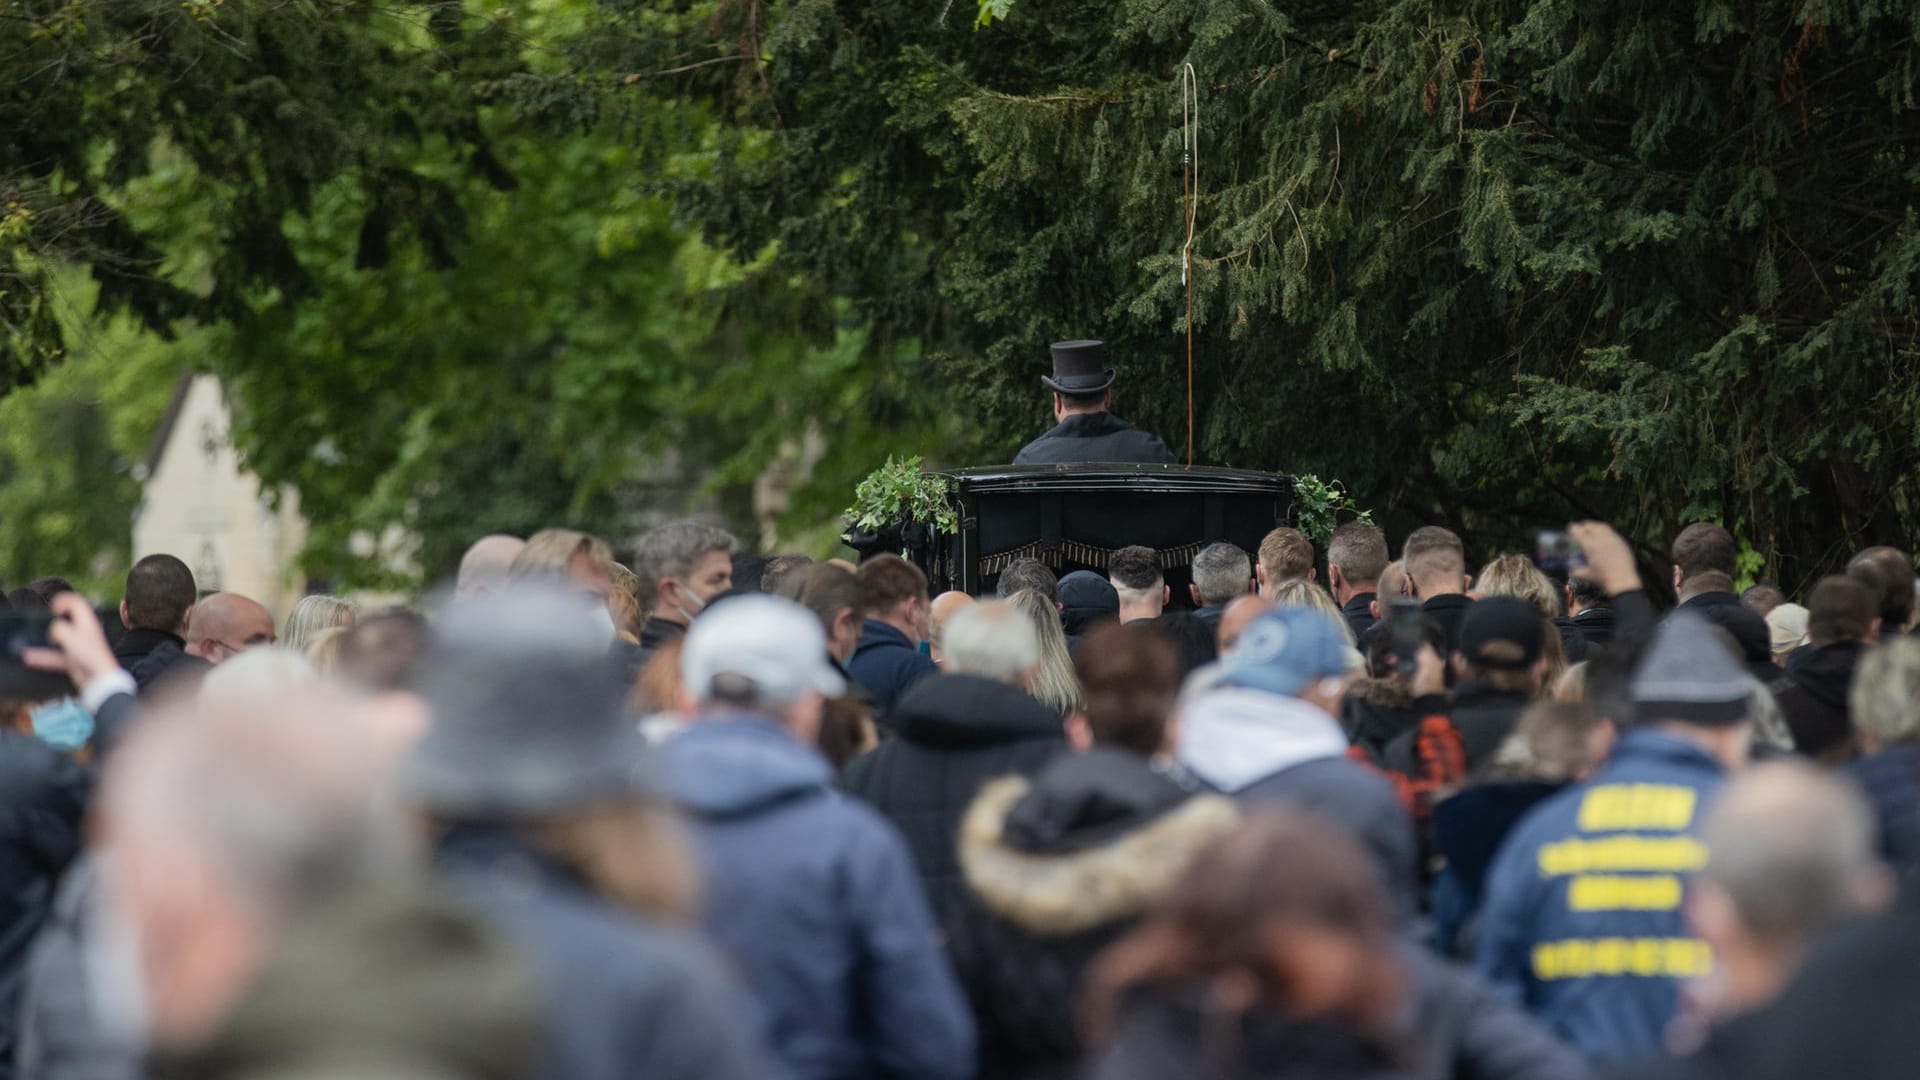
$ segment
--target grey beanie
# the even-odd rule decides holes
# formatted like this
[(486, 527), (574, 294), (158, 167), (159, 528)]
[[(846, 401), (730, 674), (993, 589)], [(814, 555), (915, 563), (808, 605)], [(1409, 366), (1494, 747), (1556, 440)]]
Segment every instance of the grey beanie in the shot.
[(1691, 611), (1674, 611), (1658, 628), (1628, 688), (1638, 721), (1666, 720), (1713, 727), (1732, 726), (1748, 718), (1748, 699), (1755, 683), (1709, 622)]

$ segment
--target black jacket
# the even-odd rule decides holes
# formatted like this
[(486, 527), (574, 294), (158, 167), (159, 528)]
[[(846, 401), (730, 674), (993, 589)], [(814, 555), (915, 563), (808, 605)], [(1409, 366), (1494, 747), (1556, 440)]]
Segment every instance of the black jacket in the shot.
[[(1487, 763), (1514, 729), (1520, 715), (1532, 703), (1528, 695), (1498, 690), (1481, 680), (1467, 679), (1456, 687), (1452, 706), (1448, 713), (1461, 738), (1465, 754), (1467, 771), (1471, 774)], [(1386, 758), (1388, 766), (1413, 776), (1416, 765), (1414, 758), (1414, 732), (1410, 731), (1397, 738), (1387, 747)]]
[(1614, 639), (1615, 627), (1615, 613), (1611, 607), (1596, 607), (1584, 610), (1571, 618), (1571, 625), (1582, 633), (1590, 645), (1602, 645), (1610, 643)]
[(1342, 705), (1342, 723), (1353, 745), (1363, 750), (1376, 765), (1384, 765), (1387, 747), (1403, 734), (1416, 728), (1423, 715), (1415, 710), (1414, 698), (1405, 684), (1394, 680), (1369, 678), (1352, 683)]
[(1477, 1080), (1581, 1080), (1590, 1072), (1582, 1057), (1473, 971), (1448, 962), (1411, 943), (1402, 951), (1411, 975), (1412, 1007), (1402, 1024), (1403, 1039), (1412, 1047), (1412, 1075), (1423, 1080), (1470, 1078)]
[(1377, 594), (1373, 592), (1365, 592), (1354, 595), (1342, 608), (1342, 614), (1352, 631), (1359, 646), (1364, 650), (1368, 633), (1375, 621), (1370, 608)]
[(1679, 608), (1693, 611), (1729, 632), (1741, 648), (1745, 665), (1764, 685), (1778, 674), (1772, 663), (1771, 632), (1763, 618), (1741, 604), (1736, 594), (1723, 592), (1707, 592), (1694, 597), (1681, 604)]
[(1105, 411), (1070, 416), (1055, 427), (1028, 444), (1014, 458), (1014, 465), (1092, 463), (1140, 463), (1173, 464), (1177, 459), (1157, 436), (1136, 428)]
[(142, 658), (128, 668), (143, 695), (157, 688), (176, 685), (185, 686), (202, 677), (210, 670), (212, 665), (205, 659), (186, 653), (177, 639), (161, 641)]
[(1911, 1076), (1920, 1057), (1920, 1026), (1912, 1021), (1920, 1012), (1920, 981), (1913, 976), (1920, 967), (1920, 895), (1909, 889), (1892, 911), (1868, 923), (1844, 931), (1812, 955), (1781, 997), (1757, 1016), (1750, 1054), (1740, 1061), (1740, 1080), (1803, 1080), (1816, 1077), (1875, 1079)]
[(1134, 754), (1097, 747), (1086, 754), (1063, 754), (1034, 778), (1006, 777), (988, 784), (969, 810), (960, 829), (959, 856), (969, 893), (954, 921), (950, 952), (980, 1024), (981, 1076), (1005, 1080), (1051, 1080), (1073, 1076), (1082, 1053), (1074, 1009), (1083, 975), (1097, 953), (1124, 933), (1175, 884), (1195, 850), (1229, 830), (1238, 818), (1232, 802), (1215, 795), (1196, 796)]
[[(1423, 602), (1421, 612), (1438, 623), (1444, 633), (1447, 644), (1445, 652), (1449, 657), (1456, 646), (1458, 627), (1466, 609), (1473, 601), (1466, 594), (1456, 593), (1435, 596)], [(1448, 667), (1449, 674), (1452, 669), (1449, 662)]]
[(84, 842), (81, 827), (90, 788), (88, 772), (71, 759), (30, 736), (0, 730), (0, 1080), (13, 1077), (17, 1023), (31, 944), (51, 913), (60, 878)]
[(133, 628), (126, 631), (113, 646), (113, 654), (122, 667), (131, 671), (134, 665), (144, 659), (163, 643), (169, 643), (179, 648), (184, 648), (185, 641), (177, 635), (163, 631), (146, 628)]
[(1560, 638), (1564, 658), (1569, 665), (1580, 663), (1588, 658), (1589, 640), (1573, 619), (1565, 616), (1554, 616), (1551, 621)]
[(1848, 697), (1855, 669), (1865, 647), (1858, 642), (1840, 642), (1829, 645), (1799, 649), (1790, 656), (1784, 675), (1771, 685), (1799, 753), (1814, 758), (1829, 758), (1849, 751), (1853, 735)]
[(1209, 986), (1195, 984), (1140, 988), (1130, 993), (1122, 1005), (1116, 1031), (1085, 1074), (1091, 1080), (1395, 1080), (1415, 1076), (1406, 1066), (1401, 1048), (1364, 1036), (1342, 1023), (1296, 1019), (1263, 1004), (1239, 1015), (1222, 1008)]
[(850, 765), (844, 774), (844, 790), (865, 799), (896, 825), (905, 837), (938, 922), (946, 924), (964, 893), (956, 853), (956, 836), (961, 816), (987, 781), (1008, 774), (1032, 775), (1065, 747), (1062, 718), (1017, 687), (973, 675), (942, 675), (919, 681), (900, 700), (890, 725), (895, 735)]

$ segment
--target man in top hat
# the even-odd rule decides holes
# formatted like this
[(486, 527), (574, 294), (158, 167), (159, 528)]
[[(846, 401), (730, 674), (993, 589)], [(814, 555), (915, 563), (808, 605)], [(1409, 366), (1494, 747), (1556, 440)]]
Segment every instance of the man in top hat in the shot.
[(1041, 379), (1052, 391), (1056, 426), (1023, 448), (1014, 458), (1015, 465), (1096, 462), (1175, 463), (1175, 457), (1157, 436), (1132, 426), (1109, 413), (1116, 370), (1106, 366), (1103, 342), (1083, 340), (1054, 343), (1051, 347), (1054, 375)]

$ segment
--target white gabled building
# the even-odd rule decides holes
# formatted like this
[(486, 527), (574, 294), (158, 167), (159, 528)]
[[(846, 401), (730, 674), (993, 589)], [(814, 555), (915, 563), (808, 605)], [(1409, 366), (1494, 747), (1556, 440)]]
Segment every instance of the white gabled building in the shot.
[(262, 490), (258, 478), (242, 467), (230, 438), (231, 416), (220, 380), (215, 375), (184, 373), (156, 432), (144, 468), (142, 502), (134, 518), (132, 536), (134, 559), (161, 552), (177, 556), (189, 565), (202, 592), (229, 590), (252, 598), (269, 607), (278, 623), (304, 593), (304, 579), (295, 571), (295, 559), (307, 539), (307, 524), (299, 512), (297, 492), (286, 491), (275, 509)]

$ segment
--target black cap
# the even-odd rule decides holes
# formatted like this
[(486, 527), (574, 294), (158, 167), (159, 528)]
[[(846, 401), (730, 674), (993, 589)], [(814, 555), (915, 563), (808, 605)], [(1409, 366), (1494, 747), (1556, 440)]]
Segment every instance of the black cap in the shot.
[(1481, 599), (1469, 605), (1462, 616), (1456, 633), (1455, 648), (1474, 666), (1491, 670), (1524, 670), (1539, 659), (1543, 644), (1543, 621), (1538, 611), (1528, 602), (1510, 596), (1494, 596)]

